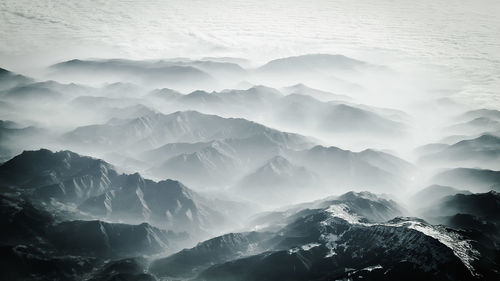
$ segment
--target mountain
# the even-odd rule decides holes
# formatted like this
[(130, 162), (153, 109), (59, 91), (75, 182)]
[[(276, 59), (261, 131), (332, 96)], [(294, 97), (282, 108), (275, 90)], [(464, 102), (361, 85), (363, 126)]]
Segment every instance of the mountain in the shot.
[(417, 192), (411, 196), (411, 204), (419, 208), (423, 208), (428, 207), (435, 204), (440, 200), (445, 197), (457, 194), (471, 194), (471, 192), (464, 190), (460, 190), (449, 186), (445, 186), (434, 184), (423, 189)]
[(191, 185), (202, 188), (204, 188), (227, 184), (227, 181), (233, 181), (236, 176), (241, 173), (240, 169), (241, 165), (235, 157), (234, 153), (229, 146), (222, 146), (225, 144), (219, 141), (218, 144), (222, 143), (222, 145), (211, 145), (203, 148), (195, 152), (189, 153), (183, 153), (167, 160), (157, 167), (149, 171), (153, 174), (171, 178), (178, 179)]
[(114, 107), (110, 108), (108, 112), (107, 111), (106, 116), (109, 120), (111, 118), (124, 119), (139, 118), (146, 115), (153, 114), (157, 113), (157, 111), (149, 107), (142, 104), (135, 104), (137, 105), (133, 105), (124, 107)]
[(279, 210), (258, 214), (252, 218), (248, 224), (249, 229), (253, 229), (275, 231), (296, 219), (312, 212), (318, 209), (324, 209), (333, 205), (337, 205), (341, 204), (365, 219), (371, 222), (384, 222), (400, 216), (404, 215), (408, 212), (396, 202), (391, 199), (365, 191), (361, 192), (351, 192), (353, 191), (337, 196), (332, 196), (322, 199), (310, 202), (296, 204), (283, 207)]
[(154, 149), (144, 151), (138, 155), (139, 159), (150, 162), (155, 162), (159, 164), (167, 159), (183, 154), (191, 154), (196, 152), (211, 145), (213, 141), (211, 142), (198, 142), (194, 143), (184, 142), (170, 143), (166, 144)]
[(186, 239), (185, 235), (157, 229), (145, 223), (138, 225), (116, 224), (99, 221), (66, 221), (60, 222), (61, 218), (18, 196), (10, 196), (0, 195), (0, 212), (3, 218), (0, 223), (2, 230), (0, 237), (0, 256), (3, 262), (1, 267), (0, 278), (7, 280), (80, 280), (82, 275), (89, 274), (102, 263), (104, 259), (149, 254), (179, 250), (179, 245)]
[(404, 131), (405, 127), (403, 123), (392, 120), (372, 111), (368, 108), (363, 109), (358, 106), (342, 103), (337, 103), (331, 102), (327, 103), (321, 102), (311, 97), (297, 94), (290, 94), (281, 99), (275, 106), (273, 120), (279, 120), (279, 124), (283, 124), (297, 130), (305, 128), (326, 134), (340, 134), (344, 133), (385, 135), (390, 134), (400, 134)]
[(238, 64), (233, 62), (225, 61), (220, 61), (207, 59), (205, 60), (193, 60), (181, 62), (174, 62), (179, 65), (190, 66), (201, 70), (209, 74), (218, 80), (226, 83), (230, 82), (234, 82), (234, 80), (239, 80), (244, 79), (248, 72)]
[(130, 81), (137, 84), (144, 84), (155, 87), (159, 86), (161, 87), (190, 88), (200, 88), (213, 86), (216, 82), (212, 76), (205, 72), (195, 67), (178, 63), (172, 63), (163, 61), (136, 61), (119, 59), (99, 60), (78, 60), (76, 59), (52, 65), (51, 68), (53, 71), (52, 75), (66, 79), (89, 80), (93, 79), (99, 81), (105, 82)]
[(26, 151), (10, 160), (0, 166), (0, 177), (2, 180), (4, 188), (8, 188), (12, 190), (22, 190), (34, 197), (42, 199), (48, 199), (53, 198), (65, 202), (74, 202), (78, 203), (82, 202), (88, 198), (102, 193), (109, 189), (113, 180), (118, 177), (118, 173), (114, 170), (112, 166), (101, 160), (88, 157), (83, 157), (75, 153), (68, 151), (61, 151), (54, 153), (46, 149), (42, 149), (37, 151)]
[(0, 235), (0, 256), (3, 261), (0, 272), (0, 278), (8, 280), (79, 280), (83, 274), (90, 274), (106, 259), (173, 251), (178, 250), (186, 239), (186, 235), (158, 229), (145, 223), (138, 225), (117, 224), (97, 221), (66, 220), (71, 217), (64, 216), (45, 208), (47, 205), (31, 202), (18, 193), (0, 194), (0, 208), (2, 233)]
[(200, 234), (204, 232), (210, 232), (218, 227), (222, 227), (227, 223), (226, 219), (222, 214), (208, 206), (200, 196), (196, 194), (179, 182), (171, 180), (156, 182), (142, 178), (139, 174), (134, 174), (122, 179), (121, 182), (116, 184), (118, 187), (105, 193), (90, 198), (81, 204), (78, 208), (83, 211), (102, 218), (107, 218), (113, 221), (124, 221), (132, 223), (148, 222), (165, 229), (174, 229), (177, 231), (185, 231), (189, 233)]
[(414, 166), (403, 160), (386, 153), (378, 151), (370, 150), (363, 152), (354, 152), (333, 147), (316, 146), (310, 149), (299, 151), (289, 151), (285, 156), (293, 162), (305, 167), (321, 176), (324, 181), (332, 188), (338, 188), (337, 191), (343, 191), (347, 186), (351, 189), (360, 188), (364, 189), (369, 188), (378, 188), (378, 192), (394, 192), (394, 188), (398, 187), (409, 178), (407, 176), (415, 172)]
[(284, 92), (289, 95), (292, 94), (296, 94), (309, 96), (320, 101), (326, 102), (329, 101), (353, 101), (349, 96), (336, 94), (311, 88), (301, 83), (295, 85), (283, 88)]
[(481, 109), (473, 110), (465, 112), (465, 113), (457, 118), (461, 119), (465, 119), (467, 120), (479, 118), (488, 118), (494, 120), (500, 120), (500, 111), (495, 109), (487, 109), (483, 108)]
[(85, 275), (92, 271), (99, 264), (96, 258), (83, 257), (77, 256), (57, 256), (33, 246), (21, 245), (10, 246), (0, 245), (0, 258), (3, 262), (0, 268), (0, 278), (3, 280), (27, 280), (50, 281), (73, 281), (81, 280), (81, 276)]
[(63, 94), (51, 88), (46, 86), (43, 82), (38, 82), (29, 84), (17, 86), (8, 90), (1, 94), (1, 97), (6, 100), (21, 102), (47, 102), (51, 101), (60, 100), (63, 96)]
[[(131, 257), (141, 255), (147, 255), (159, 253), (166, 251), (170, 246), (170, 240), (176, 240), (176, 234), (153, 227), (146, 223), (135, 225), (108, 223), (100, 221), (65, 221), (54, 226), (49, 232), (50, 240), (60, 253), (75, 255), (107, 258), (126, 257)], [(67, 237), (72, 237), (72, 239), (67, 239)]]
[(211, 208), (205, 202), (203, 197), (193, 192), (179, 182), (170, 180), (156, 182), (142, 178), (139, 174), (120, 174), (109, 164), (101, 160), (82, 156), (69, 151), (53, 152), (43, 149), (36, 151), (26, 151), (0, 166), (0, 180), (3, 192), (19, 192), (36, 202), (40, 201), (55, 204), (54, 200), (58, 202), (77, 205), (78, 209), (98, 218), (105, 218), (112, 221), (123, 221), (133, 223), (148, 222), (160, 227), (178, 230), (186, 230), (200, 235), (223, 227), (226, 222), (225, 216)]
[(436, 152), (424, 155), (419, 159), (420, 162), (430, 164), (445, 164), (452, 163), (456, 165), (475, 167), (491, 168), (495, 169), (500, 168), (499, 164), (500, 152), (500, 137), (488, 134), (486, 134), (479, 137), (472, 139), (460, 141), (452, 145), (446, 146)]
[(250, 198), (257, 202), (264, 203), (268, 206), (279, 202), (280, 204), (292, 202), (298, 198), (303, 200), (318, 194), (323, 187), (318, 176), (304, 167), (297, 166), (293, 164), (285, 158), (281, 156), (275, 156), (258, 169), (242, 178), (232, 189), (236, 196), (240, 196), (244, 198)]
[(62, 84), (55, 81), (50, 81), (26, 83), (20, 84), (16, 86), (0, 92), (0, 95), (3, 99), (19, 103), (33, 102), (35, 103), (50, 104), (50, 102), (61, 101), (80, 95), (91, 93), (93, 88), (73, 83), (69, 84)]
[(119, 82), (113, 83), (107, 83), (102, 87), (98, 89), (99, 96), (114, 98), (121, 98), (119, 99), (128, 98), (138, 98), (142, 96), (145, 91), (145, 89), (133, 83)]
[(290, 57), (273, 60), (260, 67), (257, 71), (267, 73), (279, 73), (283, 74), (301, 72), (325, 72), (335, 70), (352, 70), (358, 67), (366, 65), (361, 61), (346, 57), (342, 55), (316, 54), (305, 55)]
[(25, 127), (20, 124), (11, 121), (5, 120), (0, 120), (0, 163), (8, 160), (19, 153), (28, 148), (36, 148), (36, 144), (32, 144), (31, 140), (36, 138), (40, 144), (47, 140), (49, 136), (48, 132), (40, 128), (32, 126)]
[(462, 168), (456, 168), (441, 172), (435, 175), (431, 180), (431, 182), (441, 185), (445, 185), (452, 186), (465, 189), (470, 190), (474, 192), (482, 192), (492, 190), (499, 190), (500, 186), (500, 172), (498, 171), (484, 169)]
[(83, 95), (77, 97), (70, 101), (70, 105), (75, 107), (79, 109), (86, 109), (93, 108), (91, 109), (99, 108), (97, 109), (116, 108), (121, 108), (126, 107), (135, 106), (141, 102), (141, 100), (136, 98), (118, 98), (98, 96), (91, 96)]
[(491, 132), (500, 131), (500, 121), (486, 117), (478, 117), (466, 122), (453, 125), (444, 129), (447, 131), (454, 133), (472, 135), (483, 134)]
[(500, 242), (500, 194), (494, 191), (485, 193), (467, 194), (458, 194), (445, 197), (427, 210), (427, 216), (431, 217), (439, 223), (450, 226), (454, 228), (463, 230), (469, 233), (471, 237), (480, 242), (485, 247), (483, 251), (489, 252), (497, 257), (500, 252), (498, 245)]
[(252, 249), (252, 245), (257, 246), (260, 241), (271, 235), (265, 233), (249, 232), (247, 233), (229, 233), (206, 241), (199, 244), (195, 247), (190, 249), (185, 249), (176, 254), (163, 259), (155, 260), (150, 266), (150, 271), (159, 276), (166, 276), (180, 278), (187, 278), (191, 277), (192, 273), (201, 269), (206, 268), (213, 264), (221, 263), (227, 261), (240, 257), (249, 252), (258, 252), (258, 249)]
[(432, 144), (428, 144), (421, 146), (417, 147), (414, 151), (416, 154), (421, 156), (424, 155), (428, 155), (432, 154), (437, 153), (449, 147), (449, 145), (444, 143), (430, 143)]
[(229, 89), (216, 92), (208, 92), (198, 90), (185, 95), (176, 92), (172, 92), (168, 89), (156, 90), (145, 96), (153, 102), (159, 103), (162, 107), (172, 111), (181, 110), (194, 110), (210, 114), (229, 116), (236, 116), (256, 120), (263, 120), (259, 118), (256, 109), (262, 115), (269, 115), (269, 110), (284, 96), (277, 89), (262, 86), (253, 86), (243, 90)]
[(145, 98), (149, 98), (154, 100), (157, 101), (161, 101), (166, 102), (174, 100), (182, 96), (183, 96), (183, 94), (175, 90), (167, 88), (160, 88), (162, 89), (157, 89), (153, 90), (146, 95)]
[(242, 162), (249, 166), (259, 165), (273, 156), (285, 150), (289, 147), (288, 143), (285, 138), (278, 138), (264, 132), (255, 134), (251, 136), (243, 138), (228, 138), (205, 142), (187, 143), (170, 143), (155, 149), (146, 151), (139, 154), (138, 158), (142, 160), (152, 162), (170, 158), (184, 154), (191, 154), (209, 147), (225, 151), (225, 155), (231, 155), (237, 158), (239, 162)]
[(149, 274), (145, 273), (148, 263), (147, 259), (135, 257), (136, 258), (128, 258), (112, 261), (106, 263), (93, 274), (89, 281), (98, 281), (119, 280), (142, 281), (156, 281), (157, 279), (153, 276)]
[(0, 91), (7, 90), (11, 88), (34, 82), (35, 81), (31, 78), (18, 74), (12, 72), (8, 70), (1, 68), (0, 69)]
[(153, 150), (147, 151), (139, 155), (138, 158), (144, 161), (155, 163), (155, 167), (147, 172), (158, 177), (170, 177), (179, 179), (184, 182), (189, 183), (191, 186), (200, 188), (229, 186), (254, 169), (261, 165), (271, 157), (274, 156), (287, 148), (287, 142), (266, 133), (260, 133), (246, 138), (234, 138), (224, 139), (206, 142), (188, 143), (170, 143)]
[(376, 135), (403, 133), (406, 127), (404, 114), (395, 110), (383, 109), (339, 101), (331, 102), (323, 102), (313, 97), (320, 91), (302, 86), (295, 86), (291, 88), (286, 88), (285, 91), (291, 91), (289, 95), (284, 95), (276, 89), (263, 86), (255, 86), (245, 90), (226, 90), (215, 92), (196, 91), (186, 95), (171, 93), (165, 94), (165, 98), (158, 98), (158, 93), (147, 96), (154, 101), (159, 101), (163, 107), (173, 110), (195, 110), (206, 113), (231, 116), (240, 116), (252, 120), (264, 120), (271, 124), (276, 124), (287, 129), (297, 131), (310, 131), (315, 133), (330, 134), (354, 133)]
[(39, 209), (26, 199), (19, 196), (11, 196), (2, 194), (0, 197), (0, 214), (2, 218), (0, 221), (0, 226), (3, 230), (0, 234), (0, 245), (6, 245), (29, 244), (38, 243), (44, 243), (45, 241), (46, 234), (54, 222), (54, 216), (50, 213), (48, 211)]
[[(199, 189), (209, 187), (220, 189), (224, 187), (235, 186), (234, 191), (246, 193), (251, 192), (245, 198), (257, 199), (263, 196), (258, 191), (267, 186), (280, 185), (277, 189), (270, 188), (265, 194), (272, 198), (272, 190), (291, 189), (303, 193), (300, 197), (311, 199), (318, 196), (318, 192), (326, 192), (325, 186), (330, 190), (343, 190), (347, 187), (362, 188), (367, 185), (381, 187), (388, 191), (404, 182), (412, 176), (415, 171), (415, 167), (406, 161), (386, 153), (373, 150), (367, 150), (360, 152), (354, 152), (333, 147), (316, 146), (310, 149), (300, 150), (291, 150), (287, 143), (266, 134), (257, 134), (247, 138), (235, 138), (218, 140), (209, 142), (187, 143), (173, 143), (139, 154), (136, 158), (146, 162), (154, 163), (154, 167), (146, 172), (159, 178), (166, 177), (177, 179)], [(274, 161), (282, 163), (267, 163), (278, 154), (288, 161)], [(278, 200), (272, 203), (291, 203)], [(296, 180), (286, 179), (289, 175)], [(299, 186), (310, 186), (310, 188), (303, 188)], [(375, 175), (370, 179), (369, 174)], [(284, 200), (286, 196), (279, 196)]]
[(458, 194), (445, 197), (439, 204), (438, 207), (440, 211), (440, 215), (447, 216), (447, 215), (464, 214), (468, 214), (479, 217), (483, 217), (489, 220), (500, 221), (500, 193), (493, 191), (485, 193), (471, 194)]
[(367, 73), (381, 75), (386, 69), (376, 66), (351, 58), (341, 55), (319, 54), (309, 54), (289, 57), (272, 60), (253, 71), (254, 79), (267, 85), (275, 85), (281, 87), (285, 85), (293, 85), (301, 82), (314, 88), (323, 89), (336, 93), (347, 93), (351, 96), (363, 93), (366, 89), (357, 82), (361, 82), (358, 78)]
[(193, 111), (177, 112), (166, 115), (159, 113), (151, 114), (133, 119), (112, 119), (108, 123), (100, 125), (91, 125), (78, 128), (64, 135), (64, 140), (85, 147), (91, 146), (95, 149), (117, 150), (123, 148), (136, 149), (154, 148), (168, 143), (183, 142), (193, 142), (208, 141), (227, 138), (246, 138), (258, 134), (265, 134), (291, 148), (298, 148), (310, 146), (310, 142), (307, 138), (296, 134), (281, 132), (241, 118), (224, 118), (214, 115), (208, 115)]
[[(314, 235), (304, 237), (303, 242), (287, 249), (268, 251), (258, 254), (214, 265), (201, 272), (195, 280), (327, 280), (331, 278), (335, 280), (377, 279), (384, 280), (472, 280), (473, 276), (459, 258), (455, 256), (453, 250), (438, 240), (414, 229), (391, 224), (368, 227), (351, 227), (337, 221), (326, 223), (328, 238)], [(312, 215), (302, 220), (295, 221), (294, 228), (309, 226), (318, 227), (325, 217), (316, 217)], [(434, 229), (425, 223), (419, 223), (422, 227)], [(414, 221), (409, 221), (406, 225), (411, 225)], [(306, 223), (305, 219), (314, 220)], [(424, 258), (428, 262), (420, 262)]]
[(397, 157), (389, 153), (372, 149), (366, 149), (358, 153), (358, 157), (364, 161), (372, 165), (380, 168), (391, 173), (405, 177), (412, 176), (415, 171), (415, 166), (407, 161)]
[[(291, 215), (290, 221), (276, 231), (264, 232), (235, 233), (221, 236), (201, 243), (194, 247), (153, 262), (150, 271), (160, 277), (170, 279), (221, 280), (357, 280), (361, 278), (371, 280), (472, 280), (483, 277), (492, 281), (499, 276), (493, 269), (482, 267), (484, 262), (476, 248), (462, 233), (442, 226), (433, 226), (420, 219), (399, 217), (386, 222), (371, 222), (356, 210), (364, 209), (363, 204), (371, 202), (378, 197), (370, 194), (348, 194), (324, 208), (314, 209), (303, 209)], [(368, 201), (355, 201), (357, 197)]]
[(372, 222), (382, 222), (390, 220), (396, 217), (402, 216), (406, 213), (405, 209), (392, 199), (386, 198), (381, 195), (377, 195), (366, 191), (364, 192), (348, 192), (333, 199), (322, 200), (315, 202), (316, 207), (325, 208), (337, 204), (345, 204), (350, 210)]

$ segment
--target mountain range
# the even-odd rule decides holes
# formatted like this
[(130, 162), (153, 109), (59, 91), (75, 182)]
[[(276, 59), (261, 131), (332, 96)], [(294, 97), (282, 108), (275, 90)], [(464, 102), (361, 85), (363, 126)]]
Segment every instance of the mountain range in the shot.
[[(211, 239), (201, 243), (194, 247), (153, 262), (150, 267), (150, 271), (160, 277), (174, 279), (215, 280), (314, 280), (344, 279), (398, 280), (404, 276), (413, 280), (473, 280), (480, 277), (494, 278), (498, 273), (485, 269), (484, 264), (492, 261), (482, 260), (474, 243), (465, 241), (462, 233), (442, 226), (434, 226), (416, 218), (398, 217), (401, 213), (391, 208), (393, 212), (383, 216), (378, 216), (376, 209), (369, 209), (371, 204), (381, 204), (387, 208), (376, 196), (367, 193), (361, 194), (350, 193), (328, 202), (326, 207), (314, 209), (305, 208), (289, 214), (289, 222), (275, 231), (268, 231), (233, 233)], [(379, 222), (370, 220), (363, 216), (362, 212), (377, 217), (395, 217), (387, 221)]]
[(143, 178), (138, 174), (120, 174), (109, 164), (101, 160), (82, 156), (69, 151), (53, 152), (43, 149), (36, 151), (26, 151), (0, 166), (0, 176), (3, 192), (17, 192), (33, 200), (51, 203), (57, 202), (76, 205), (78, 210), (87, 214), (91, 217), (102, 218), (117, 222), (139, 223), (147, 222), (165, 229), (172, 229), (202, 235), (219, 225), (222, 230), (227, 219), (223, 214), (208, 206), (210, 201), (195, 193), (179, 182), (170, 180), (156, 182)]
[(428, 153), (421, 156), (420, 161), (423, 163), (427, 163), (432, 165), (441, 164), (445, 165), (451, 163), (455, 165), (472, 167), (478, 167), (496, 169), (500, 168), (498, 163), (500, 152), (500, 137), (489, 134), (485, 134), (476, 138), (463, 140), (451, 145), (440, 144), (434, 146), (432, 150)]

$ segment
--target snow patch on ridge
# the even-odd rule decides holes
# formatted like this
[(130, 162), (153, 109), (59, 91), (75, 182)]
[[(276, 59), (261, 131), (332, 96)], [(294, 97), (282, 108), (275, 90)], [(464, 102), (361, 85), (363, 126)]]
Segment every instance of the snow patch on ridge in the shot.
[(288, 250), (288, 254), (291, 254), (296, 253), (302, 249), (302, 250), (307, 251), (311, 250), (312, 248), (320, 246), (322, 244), (316, 243), (310, 243), (303, 245), (299, 247), (295, 247)]
[(472, 267), (472, 262), (479, 259), (480, 253), (472, 247), (468, 240), (464, 239), (460, 234), (450, 231), (446, 227), (442, 226), (429, 225), (418, 221), (404, 221), (393, 224), (389, 223), (384, 225), (399, 227), (404, 227), (416, 230), (424, 234), (437, 240), (452, 250), (455, 256), (457, 256), (467, 268), (474, 276), (478, 276), (473, 266)]
[[(355, 214), (350, 212), (350, 211), (347, 205), (343, 204), (339, 204), (335, 205), (331, 205), (325, 210), (332, 215), (330, 216), (342, 219), (346, 221), (351, 224), (364, 224), (360, 222), (362, 218)], [(324, 223), (328, 223), (327, 219)]]
[[(416, 230), (428, 236), (438, 240), (441, 243), (452, 250), (455, 256), (459, 258), (469, 271), (475, 276), (478, 276), (472, 264), (473, 260), (478, 260), (480, 256), (479, 252), (473, 248), (469, 241), (456, 232), (450, 231), (444, 226), (429, 225), (424, 222), (412, 220), (406, 220), (394, 223), (368, 223), (362, 222), (362, 217), (350, 211), (349, 207), (345, 204), (335, 204), (329, 206), (325, 211), (330, 214), (330, 217), (320, 223), (326, 225), (330, 224), (332, 218), (339, 218), (344, 220), (353, 225), (373, 226), (380, 225), (396, 227), (404, 227)], [(327, 258), (335, 255), (336, 241), (343, 235), (322, 234), (321, 237), (324, 242), (325, 240), (325, 246), (331, 251), (324, 257)]]

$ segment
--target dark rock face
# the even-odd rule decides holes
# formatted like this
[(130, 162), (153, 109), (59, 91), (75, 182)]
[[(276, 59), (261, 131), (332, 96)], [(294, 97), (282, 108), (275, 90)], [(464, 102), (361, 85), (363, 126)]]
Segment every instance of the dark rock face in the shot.
[[(488, 269), (494, 261), (481, 259), (478, 250), (482, 250), (478, 242), (465, 242), (468, 234), (441, 226), (433, 226), (420, 219), (400, 217), (384, 222), (369, 222), (374, 220), (379, 221), (390, 213), (398, 213), (401, 208), (395, 203), (368, 193), (348, 193), (333, 199), (317, 202), (318, 209), (300, 210), (294, 213), (288, 213), (288, 223), (277, 231), (262, 233), (240, 233), (221, 236), (204, 242), (195, 247), (153, 262), (150, 271), (165, 278), (193, 278), (197, 280), (396, 280), (473, 280), (484, 278), (493, 280), (499, 275)], [(286, 215), (280, 218), (287, 222)], [(371, 213), (371, 221), (367, 218)]]
[(0, 266), (0, 278), (3, 280), (61, 280), (80, 280), (81, 277), (92, 271), (94, 266), (98, 263), (95, 258), (71, 256), (57, 256), (37, 248), (20, 245), (16, 246), (0, 246), (0, 254), (2, 262)]
[(118, 175), (111, 165), (101, 160), (81, 156), (75, 153), (68, 151), (62, 151), (54, 153), (46, 149), (42, 149), (37, 151), (26, 151), (3, 164), (0, 168), (0, 177), (5, 186), (12, 188), (24, 189), (28, 190), (33, 197), (45, 200), (50, 198), (54, 198), (61, 201), (79, 203), (91, 196), (97, 195), (105, 191), (111, 187), (111, 183)]
[(109, 281), (114, 280), (137, 281), (153, 281), (157, 280), (155, 277), (149, 274), (145, 273), (147, 263), (145, 259), (141, 258), (128, 258), (109, 262), (102, 266), (94, 275), (89, 281)]
[(35, 201), (50, 202), (54, 200), (64, 203), (75, 204), (79, 209), (97, 217), (101, 217), (133, 223), (148, 222), (164, 228), (174, 229), (181, 231), (203, 232), (217, 223), (223, 223), (225, 219), (223, 215), (202, 203), (202, 198), (190, 190), (180, 182), (169, 180), (157, 182), (143, 178), (137, 173), (132, 175), (118, 174), (111, 165), (101, 160), (82, 156), (69, 151), (52, 152), (48, 150), (43, 149), (36, 151), (26, 151), (3, 164), (0, 168), (0, 178), (4, 184), (5, 191), (18, 191)]
[[(406, 211), (394, 201), (368, 192), (349, 192), (342, 195), (292, 206), (288, 209), (259, 217), (257, 231), (224, 234), (200, 243), (196, 246), (155, 260), (150, 264), (140, 257), (175, 252), (187, 235), (164, 230), (168, 228), (196, 233), (214, 227), (225, 218), (219, 212), (207, 207), (207, 200), (176, 181), (168, 180), (157, 182), (143, 178), (138, 174), (120, 174), (104, 161), (83, 156), (67, 151), (52, 153), (46, 149), (24, 153), (0, 166), (0, 176), (4, 184), (0, 200), (1, 227), (5, 230), (0, 235), (0, 253), (6, 261), (2, 266), (2, 280), (79, 280), (83, 277), (88, 280), (155, 280), (161, 278), (180, 280), (369, 280), (496, 280), (500, 277), (495, 269), (499, 257), (498, 219), (499, 201), (497, 192), (478, 194), (461, 194), (445, 197), (439, 202), (447, 226), (430, 224), (421, 219), (404, 217)], [(278, 165), (295, 170), (284, 158), (277, 158), (268, 165)], [(133, 224), (104, 222), (110, 220), (123, 220)], [(371, 155), (363, 161), (375, 161)], [(55, 211), (63, 206), (69, 210)], [(89, 220), (89, 215), (99, 219)]]
[(440, 207), (442, 210), (443, 214), (469, 214), (495, 221), (500, 221), (500, 213), (497, 212), (500, 210), (500, 193), (493, 191), (485, 193), (471, 194), (458, 194), (444, 198), (440, 203)]
[(260, 134), (267, 134), (275, 140), (287, 139), (290, 147), (305, 147), (311, 144), (309, 139), (301, 135), (286, 133), (240, 118), (224, 118), (214, 115), (209, 115), (194, 111), (178, 111), (167, 115), (159, 113), (153, 113), (133, 119), (114, 119), (105, 124), (80, 127), (66, 134), (64, 139), (86, 146), (92, 146), (96, 149), (124, 148), (144, 150), (169, 143), (182, 142), (202, 142), (230, 138), (246, 138)]
[(56, 225), (49, 232), (51, 243), (55, 246), (57, 250), (65, 254), (91, 256), (107, 258), (127, 257), (148, 254), (152, 254), (159, 253), (168, 249), (170, 242), (170, 235), (175, 240), (175, 234), (155, 228), (145, 223), (139, 225), (117, 224), (106, 223), (101, 221), (67, 221)]
[(151, 265), (150, 271), (160, 276), (167, 276), (177, 278), (188, 278), (195, 272), (214, 264), (229, 261), (245, 255), (253, 251), (258, 253), (258, 248), (252, 249), (253, 245), (257, 246), (259, 242), (269, 236), (265, 233), (250, 232), (248, 233), (232, 233), (211, 239), (199, 244), (193, 248), (183, 250), (176, 254), (166, 258), (154, 261)]
[(0, 221), (0, 227), (2, 230), (0, 233), (0, 244), (9, 245), (43, 243), (49, 227), (54, 221), (53, 215), (43, 210), (39, 210), (29, 202), (19, 196), (10, 196), (0, 195), (0, 217), (2, 218)]
[[(188, 234), (164, 230), (165, 227), (201, 233), (203, 227), (211, 227), (210, 223), (223, 221), (221, 214), (200, 204), (204, 199), (177, 181), (168, 180), (159, 182), (144, 179), (138, 174), (126, 175), (117, 173), (112, 166), (102, 160), (84, 157), (70, 151), (52, 152), (44, 149), (37, 151), (27, 151), (0, 166), (0, 177), (2, 184), (0, 199), (1, 228), (0, 241), (2, 257), (9, 260), (1, 274), (4, 280), (80, 280), (84, 275), (88, 277), (108, 259), (129, 258), (175, 251), (189, 238)], [(120, 265), (108, 264), (94, 276), (94, 280), (156, 280), (153, 276), (137, 270), (121, 269)], [(113, 223), (89, 219), (88, 213), (94, 214), (96, 218), (104, 218), (134, 221), (138, 224)], [(163, 225), (163, 230), (148, 224), (148, 220)]]
[(487, 192), (491, 190), (496, 190), (497, 192), (500, 188), (500, 171), (491, 170), (487, 169), (465, 168), (455, 168), (448, 170), (444, 171), (434, 176), (432, 180), (438, 184), (453, 186), (470, 190), (476, 192)]

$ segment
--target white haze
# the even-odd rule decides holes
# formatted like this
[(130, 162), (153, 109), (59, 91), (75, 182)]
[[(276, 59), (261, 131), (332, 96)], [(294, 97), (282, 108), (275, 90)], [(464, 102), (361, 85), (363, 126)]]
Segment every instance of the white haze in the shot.
[[(389, 152), (415, 165), (415, 169), (402, 169), (394, 172), (399, 180), (383, 188), (384, 180), (373, 184), (377, 187), (350, 188), (351, 180), (330, 178), (314, 164), (309, 165), (312, 180), (318, 173), (321, 180), (308, 182), (328, 189), (310, 193), (310, 199), (301, 192), (287, 203), (316, 199), (319, 195), (336, 194), (352, 189), (364, 189), (404, 196), (432, 183), (432, 176), (443, 169), (459, 167), (465, 163), (448, 162), (435, 166), (425, 162), (414, 149), (454, 135), (466, 135), (456, 141), (475, 138), (483, 131), (445, 129), (465, 121), (456, 118), (465, 111), (481, 108), (500, 109), (500, 67), (500, 4), (496, 1), (430, 1), (289, 1), (81, 1), (64, 2), (8, 0), (0, 2), (0, 67), (33, 77), (40, 81), (52, 79), (64, 83), (79, 83), (88, 85), (78, 90), (60, 90), (66, 94), (63, 99), (55, 101), (12, 101), (16, 108), (1, 113), (0, 119), (41, 127), (49, 135), (23, 147), (19, 145), (13, 149), (17, 152), (42, 146), (54, 149), (70, 149), (80, 153), (104, 158), (126, 171), (138, 171), (155, 179), (172, 175), (156, 171), (165, 159), (138, 158), (141, 154), (171, 142), (210, 142), (210, 138), (167, 138), (147, 147), (135, 148), (125, 153), (116, 149), (81, 146), (72, 140), (61, 141), (61, 136), (82, 126), (106, 123), (114, 117), (125, 119), (139, 117), (143, 115), (113, 109), (141, 104), (166, 115), (179, 110), (195, 110), (224, 117), (245, 118), (279, 130), (308, 136), (313, 143), (357, 151), (372, 149)], [(195, 90), (217, 91), (219, 95), (226, 89), (246, 89), (256, 84), (276, 88), (282, 96), (288, 93), (285, 88), (299, 83), (320, 90), (350, 97), (347, 103), (404, 124), (404, 133), (367, 134), (363, 131), (329, 132), (306, 122), (298, 125), (290, 108), (282, 109), (288, 114), (278, 115), (275, 111), (285, 104), (280, 100), (271, 102), (268, 108), (247, 106), (248, 112), (237, 107), (206, 107), (185, 103), (164, 103), (151, 98), (151, 91), (167, 86), (186, 95)], [(241, 74), (229, 73), (213, 74), (217, 82), (154, 83), (133, 75), (93, 75), (92, 71), (84, 72), (82, 76), (72, 76), (64, 71), (56, 72), (50, 65), (68, 60), (121, 58), (154, 63), (161, 59), (170, 60), (176, 65), (189, 64), (191, 60), (211, 60), (234, 61), (247, 71)], [(298, 55), (319, 54), (340, 54), (370, 64), (370, 69), (358, 69), (354, 72), (341, 70), (332, 75), (325, 73), (309, 75), (305, 68), (296, 76), (262, 73), (256, 70), (270, 60)], [(227, 170), (234, 177), (223, 183), (214, 180), (207, 185), (220, 185), (219, 193), (253, 182), (243, 177), (267, 164), (263, 156), (259, 161), (243, 164), (241, 170)], [(113, 97), (120, 102), (103, 107), (75, 106), (74, 99), (79, 96)], [(181, 171), (173, 176), (185, 178), (189, 187), (202, 191), (200, 182)], [(307, 116), (316, 122), (323, 117), (317, 111), (323, 104), (316, 100)], [(305, 160), (293, 153), (283, 154), (299, 167), (316, 160)], [(116, 82), (129, 83), (114, 93), (109, 85)], [(382, 108), (397, 109), (401, 116), (394, 117), (392, 112)], [(487, 126), (483, 132), (498, 133), (494, 128)], [(476, 167), (480, 162), (466, 163), (469, 167)], [(490, 165), (481, 168), (500, 169)], [(306, 147), (289, 147), (298, 150)]]

